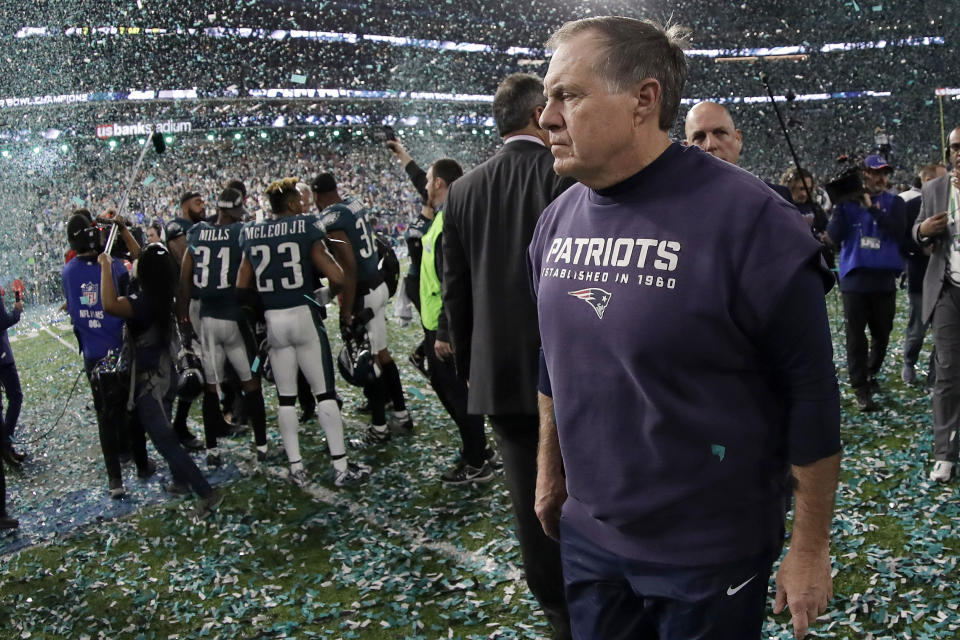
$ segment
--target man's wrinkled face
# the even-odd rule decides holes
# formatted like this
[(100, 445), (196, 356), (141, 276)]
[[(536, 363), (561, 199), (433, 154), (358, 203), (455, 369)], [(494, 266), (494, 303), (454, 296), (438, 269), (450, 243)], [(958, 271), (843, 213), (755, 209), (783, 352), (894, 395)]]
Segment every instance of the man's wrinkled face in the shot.
[(738, 164), (742, 145), (742, 134), (740, 130), (736, 129), (729, 113), (720, 105), (705, 103), (694, 108), (688, 115), (685, 125), (686, 144), (697, 146), (709, 153), (732, 164)]
[(595, 72), (595, 64), (604, 42), (595, 34), (588, 31), (572, 37), (559, 46), (552, 57), (544, 81), (547, 102), (538, 124), (548, 131), (549, 144), (554, 158), (554, 169), (559, 175), (572, 177), (587, 184), (600, 182), (634, 145), (636, 99), (630, 92), (612, 93), (606, 81)]

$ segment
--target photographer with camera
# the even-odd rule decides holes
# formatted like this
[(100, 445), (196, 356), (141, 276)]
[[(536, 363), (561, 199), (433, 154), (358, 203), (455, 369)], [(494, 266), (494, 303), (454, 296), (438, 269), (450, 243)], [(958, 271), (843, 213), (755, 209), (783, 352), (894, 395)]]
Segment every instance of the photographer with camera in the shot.
[[(70, 217), (66, 229), (68, 243), (77, 256), (65, 265), (62, 271), (63, 292), (66, 300), (66, 305), (81, 352), (96, 411), (100, 442), (108, 477), (109, 494), (113, 498), (121, 498), (124, 494), (119, 456), (129, 441), (140, 478), (147, 478), (155, 472), (155, 465), (147, 458), (144, 435), (140, 429), (131, 427), (125, 410), (126, 390), (117, 384), (106, 383), (105, 377), (95, 373), (97, 366), (111, 354), (119, 354), (123, 341), (123, 319), (106, 314), (103, 307), (103, 297), (100, 288), (101, 269), (97, 262), (97, 256), (103, 249), (107, 227), (95, 225), (92, 217), (86, 209), (79, 209)], [(111, 267), (112, 281), (115, 290), (124, 296), (129, 289), (130, 275), (119, 260), (114, 260)], [(139, 257), (139, 247), (122, 218), (112, 218), (110, 224), (118, 224), (121, 237), (132, 258)], [(102, 373), (109, 369), (105, 364)]]
[[(848, 191), (845, 197), (831, 197), (835, 204), (827, 229), (827, 235), (831, 244), (840, 246), (839, 265), (839, 287), (842, 294), (846, 329), (846, 349), (849, 379), (855, 393), (857, 406), (862, 411), (877, 410), (873, 395), (879, 391), (877, 377), (887, 350), (895, 313), (897, 277), (904, 270), (900, 249), (907, 228), (906, 209), (902, 199), (887, 191), (889, 175), (893, 170), (881, 155), (868, 155), (859, 171), (862, 184)], [(854, 178), (856, 174), (849, 172), (846, 180)], [(871, 337), (869, 345), (866, 334), (867, 327)]]

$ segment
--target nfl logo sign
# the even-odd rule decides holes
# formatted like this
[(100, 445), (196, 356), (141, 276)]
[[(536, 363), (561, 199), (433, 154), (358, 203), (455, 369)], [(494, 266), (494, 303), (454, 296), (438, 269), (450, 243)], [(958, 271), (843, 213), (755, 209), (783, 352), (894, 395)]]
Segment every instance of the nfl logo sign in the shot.
[(82, 294), (80, 299), (81, 303), (91, 307), (96, 305), (98, 300), (98, 285), (91, 282), (81, 285), (81, 292)]

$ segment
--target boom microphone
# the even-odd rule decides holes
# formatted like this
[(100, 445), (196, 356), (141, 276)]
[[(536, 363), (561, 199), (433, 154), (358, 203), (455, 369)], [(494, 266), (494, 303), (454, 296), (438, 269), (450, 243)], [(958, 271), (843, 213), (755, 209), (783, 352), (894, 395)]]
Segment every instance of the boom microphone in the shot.
[(155, 150), (158, 155), (163, 154), (166, 148), (165, 140), (162, 134), (158, 130), (151, 135), (151, 141)]

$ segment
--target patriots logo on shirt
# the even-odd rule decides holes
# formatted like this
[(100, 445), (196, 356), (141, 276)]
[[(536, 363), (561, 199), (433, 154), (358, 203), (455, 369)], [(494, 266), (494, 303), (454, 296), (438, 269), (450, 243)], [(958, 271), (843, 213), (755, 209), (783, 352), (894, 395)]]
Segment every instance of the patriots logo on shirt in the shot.
[(98, 295), (99, 285), (92, 282), (88, 282), (81, 285), (81, 292), (80, 303), (89, 306), (96, 306), (98, 299)]
[(568, 295), (574, 296), (588, 303), (595, 311), (601, 320), (612, 296), (613, 295), (609, 292), (599, 288), (589, 288), (576, 291), (568, 292)]

